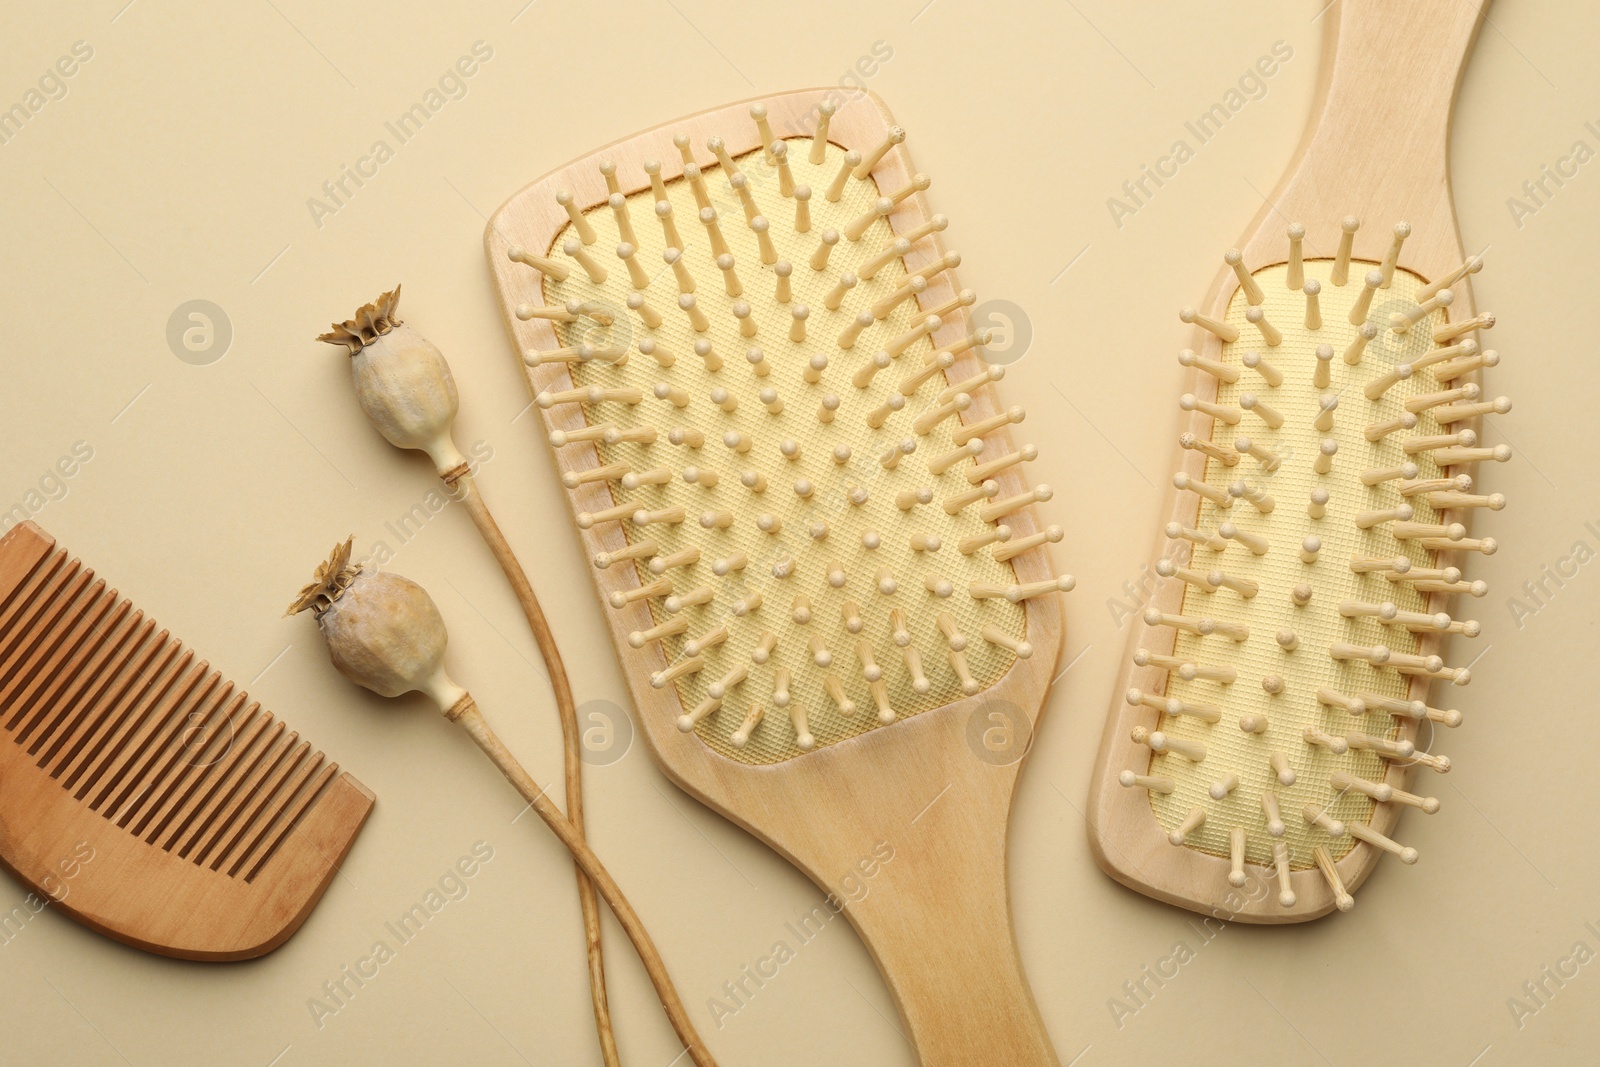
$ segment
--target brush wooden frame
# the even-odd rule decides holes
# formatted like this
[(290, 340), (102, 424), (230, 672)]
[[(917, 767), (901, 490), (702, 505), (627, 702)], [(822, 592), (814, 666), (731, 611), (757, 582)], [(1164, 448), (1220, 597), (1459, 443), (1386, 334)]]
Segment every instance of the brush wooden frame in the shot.
[[(665, 666), (659, 646), (634, 651), (626, 635), (652, 623), (642, 602), (617, 611), (605, 606), (598, 571), (586, 567), (594, 578), (610, 636), (638, 711), (639, 730), (659, 767), (680, 787), (771, 846), (827, 892), (835, 892), (882, 841), (895, 851), (893, 861), (878, 866), (869, 895), (844, 910), (881, 970), (924, 1064), (949, 1065), (989, 1062), (1029, 1065), (1057, 1062), (1022, 971), (1010, 918), (1006, 855), (1006, 824), (1023, 756), (1001, 766), (979, 758), (969, 744), (969, 722), (984, 707), (1001, 701), (1014, 706), (1036, 727), (1062, 645), (1064, 628), (1058, 597), (1028, 600), (1026, 638), (1036, 650), (983, 692), (774, 765), (749, 765), (724, 758), (674, 724), (682, 709), (674, 686), (652, 689), (649, 674)], [(519, 303), (543, 304), (542, 275), (506, 258), (513, 243), (543, 255), (570, 221), (554, 194), (569, 187), (580, 211), (603, 204), (608, 193), (596, 164), (612, 157), (625, 195), (649, 188), (640, 162), (657, 158), (664, 182), (680, 178), (683, 163), (671, 136), (687, 132), (703, 168), (715, 164), (704, 142), (719, 135), (734, 158), (761, 147), (748, 107), (760, 100), (778, 137), (811, 136), (820, 102), (842, 96), (838, 89), (812, 89), (746, 100), (665, 124), (583, 156), (522, 189), (496, 212), (485, 231), (485, 248), (514, 351), (559, 346), (550, 322), (515, 318)], [(882, 142), (893, 121), (876, 95), (860, 92), (842, 104), (830, 122), (829, 142), (865, 154)], [(872, 173), (880, 188), (900, 188), (915, 171), (903, 144), (890, 149)], [(578, 532), (585, 556), (624, 548), (624, 535), (610, 523)], [(895, 232), (906, 232), (932, 216), (923, 193), (914, 193), (889, 216)], [(566, 366), (525, 367), (519, 359), (530, 393), (571, 386)], [(1047, 552), (1028, 552), (1012, 561), (1020, 582), (1053, 579)], [(566, 496), (574, 514), (611, 505), (609, 488), (590, 484)], [(541, 411), (544, 431), (573, 430), (585, 424), (577, 404)], [(960, 291), (952, 270), (931, 280), (921, 303), (935, 307)], [(932, 233), (905, 258), (910, 271), (946, 254), (939, 233)], [(998, 412), (992, 390), (981, 390), (962, 419), (969, 423)], [(591, 444), (553, 450), (562, 471), (570, 458), (594, 466)], [(1007, 519), (1020, 536), (1043, 528), (1032, 506)], [(999, 477), (1005, 495), (1029, 489), (1015, 466)], [(946, 375), (952, 382), (981, 368), (970, 351)], [(988, 436), (1006, 451), (1014, 447), (1004, 427)], [(971, 330), (964, 307), (945, 318)]]
[[(1332, 234), (1346, 213), (1364, 221), (1354, 238), (1353, 259), (1380, 262), (1388, 251), (1394, 222), (1413, 224), (1398, 265), (1430, 282), (1459, 266), (1465, 258), (1448, 182), (1448, 123), (1462, 74), (1486, 8), (1430, 1), (1395, 6), (1375, 0), (1340, 0), (1324, 17), (1323, 58), (1309, 122), (1294, 160), (1238, 243), (1250, 272), (1288, 261), (1287, 225), (1293, 220)], [(1277, 925), (1319, 918), (1336, 908), (1333, 892), (1315, 867), (1293, 872), (1294, 907), (1280, 907), (1270, 870), (1256, 879), (1266, 888), (1254, 897), (1229, 885), (1230, 858), (1171, 845), (1143, 790), (1121, 787), (1117, 774), (1127, 767), (1142, 773), (1152, 753), (1129, 738), (1135, 725), (1156, 729), (1157, 711), (1127, 705), (1122, 696), (1132, 686), (1157, 694), (1165, 691), (1166, 671), (1132, 664), (1133, 649), (1170, 652), (1175, 632), (1134, 619), (1089, 792), (1088, 827), (1091, 849), (1102, 870), (1130, 888), (1175, 905), (1225, 920)], [(1355, 892), (1385, 853), (1359, 843), (1334, 865), (1348, 891)], [(1221, 320), (1240, 285), (1233, 269), (1223, 266), (1199, 310)], [(1169, 489), (1161, 520), (1196, 526), (1198, 496)], [(1179, 613), (1185, 586), (1176, 580), (1160, 583), (1148, 606), (1167, 613)], [(1184, 371), (1182, 391), (1213, 402), (1218, 382), (1197, 367)], [(1475, 315), (1469, 277), (1452, 284), (1451, 322)], [(1177, 448), (1173, 469), (1200, 480), (1205, 474), (1205, 454)], [(1388, 836), (1399, 819), (1400, 805), (1376, 804), (1371, 827)], [(1209, 439), (1211, 418), (1198, 410), (1182, 416), (1178, 430)], [(1192, 346), (1199, 356), (1218, 359), (1223, 342), (1196, 326)], [(1404, 790), (1411, 769), (1390, 763), (1384, 781)], [(1419, 653), (1440, 654), (1446, 636), (1420, 634)], [(1410, 682), (1409, 699), (1425, 700), (1431, 680), (1417, 675)], [(1452, 595), (1432, 593), (1427, 611), (1448, 611)], [(1442, 521), (1471, 524), (1470, 508), (1446, 512)], [(1403, 722), (1400, 737), (1416, 742), (1420, 722)], [(1150, 566), (1166, 554), (1166, 541), (1158, 538)], [(1440, 566), (1455, 565), (1458, 553), (1440, 552)], [(1476, 371), (1455, 383), (1479, 380)]]

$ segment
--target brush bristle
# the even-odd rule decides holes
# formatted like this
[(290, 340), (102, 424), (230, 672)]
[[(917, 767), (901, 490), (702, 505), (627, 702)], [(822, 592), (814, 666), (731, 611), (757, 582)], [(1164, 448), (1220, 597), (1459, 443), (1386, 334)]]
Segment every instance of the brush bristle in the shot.
[(956, 291), (951, 270), (960, 260), (928, 239), (945, 224), (896, 207), (930, 184), (920, 174), (899, 188), (880, 188), (869, 171), (901, 135), (864, 156), (801, 136), (733, 157), (715, 137), (689, 175), (665, 182), (648, 162), (640, 175), (607, 173), (610, 200), (581, 213), (569, 194), (557, 198), (572, 218), (543, 257), (511, 252), (542, 275), (544, 305), (517, 308), (519, 318), (551, 318), (560, 349), (524, 354), (530, 365), (563, 364), (571, 380), (536, 397), (558, 428), (551, 438), (581, 526), (613, 536), (616, 549), (597, 558), (602, 593), (619, 610), (644, 599), (655, 625), (633, 632), (630, 655), (649, 657), (655, 687), (674, 687), (684, 712), (678, 724), (724, 755), (748, 763), (778, 762), (988, 689), (1028, 651), (1025, 600), (1072, 583), (1020, 583), (1009, 559), (1062, 538), (1059, 528), (1037, 529), (1029, 505), (1051, 495), (1020, 477), (1036, 450), (1011, 451), (985, 439), (1023, 418), (992, 395), (1003, 372), (988, 368), (965, 314), (974, 296)]
[[(1395, 265), (1409, 227), (1398, 226), (1392, 252), (1382, 265), (1349, 262), (1349, 221), (1338, 259), (1306, 261), (1299, 247), (1305, 231), (1291, 226), (1289, 262), (1250, 271), (1235, 251), (1224, 257), (1240, 280), (1221, 322), (1185, 309), (1181, 316), (1220, 340), (1179, 357), (1205, 387), (1179, 401), (1211, 428), (1180, 442), (1203, 460), (1173, 478), (1193, 503), (1192, 520), (1168, 525), (1169, 550), (1156, 569), (1165, 582), (1183, 582), (1182, 607), (1176, 612), (1148, 611), (1128, 703), (1150, 711), (1132, 738), (1152, 750), (1148, 766), (1122, 772), (1122, 785), (1147, 789), (1154, 813), (1173, 844), (1231, 859), (1231, 884), (1244, 885), (1246, 863), (1266, 867), (1284, 908), (1295, 906), (1290, 872), (1317, 867), (1341, 910), (1352, 902), (1335, 864), (1362, 844), (1414, 862), (1417, 854), (1372, 828), (1375, 812), (1384, 803), (1437, 811), (1438, 801), (1403, 789), (1412, 766), (1444, 773), (1450, 760), (1433, 752), (1431, 728), (1413, 742), (1418, 724), (1456, 726), (1460, 713), (1427, 704), (1429, 682), (1467, 684), (1468, 671), (1444, 664), (1435, 651), (1448, 633), (1476, 638), (1479, 624), (1446, 614), (1453, 593), (1484, 594), (1483, 584), (1463, 581), (1453, 562), (1495, 550), (1494, 540), (1468, 538), (1460, 520), (1474, 507), (1500, 508), (1504, 498), (1474, 494), (1467, 466), (1509, 456), (1506, 449), (1479, 448), (1476, 417), (1510, 409), (1508, 400), (1483, 401), (1478, 386), (1460, 380), (1484, 361), (1472, 339), (1447, 316), (1454, 294)], [(1455, 277), (1477, 271), (1471, 259)]]

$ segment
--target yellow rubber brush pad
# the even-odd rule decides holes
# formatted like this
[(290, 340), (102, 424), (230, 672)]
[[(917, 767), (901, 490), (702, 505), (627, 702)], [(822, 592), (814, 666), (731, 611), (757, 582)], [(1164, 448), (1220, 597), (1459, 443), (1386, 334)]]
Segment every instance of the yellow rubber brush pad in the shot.
[[(1417, 653), (1417, 635), (1371, 618), (1346, 619), (1336, 610), (1340, 601), (1393, 602), (1401, 611), (1424, 612), (1424, 597), (1410, 585), (1350, 571), (1351, 556), (1408, 556), (1416, 567), (1438, 567), (1437, 554), (1393, 537), (1386, 522), (1363, 532), (1352, 521), (1357, 512), (1412, 504), (1415, 522), (1440, 522), (1423, 493), (1403, 499), (1394, 480), (1369, 488), (1358, 479), (1361, 471), (1416, 462), (1421, 479), (1442, 477), (1429, 452), (1407, 457), (1401, 446), (1407, 436), (1447, 433), (1425, 412), (1413, 431), (1397, 431), (1373, 444), (1362, 435), (1366, 426), (1400, 417), (1405, 399), (1445, 388), (1423, 369), (1372, 402), (1362, 393), (1366, 383), (1436, 347), (1430, 335), (1446, 318), (1438, 311), (1399, 336), (1388, 329), (1389, 312), (1414, 306), (1420, 278), (1396, 269), (1390, 289), (1375, 293), (1369, 317), (1380, 329), (1357, 367), (1344, 364), (1343, 353), (1357, 332), (1347, 319), (1370, 264), (1351, 264), (1346, 286), (1330, 282), (1331, 260), (1306, 262), (1305, 277), (1321, 283), (1322, 329), (1304, 329), (1305, 296), (1286, 287), (1286, 265), (1265, 268), (1253, 276), (1265, 292), (1264, 317), (1285, 334), (1281, 345), (1270, 349), (1245, 315), (1248, 305), (1242, 290), (1236, 292), (1225, 320), (1240, 331), (1239, 340), (1222, 345), (1222, 361), (1242, 372), (1238, 384), (1219, 383), (1217, 404), (1236, 406), (1241, 393), (1253, 393), (1286, 418), (1277, 431), (1247, 412), (1237, 427), (1214, 420), (1213, 441), (1231, 451), (1239, 435), (1282, 456), (1281, 467), (1269, 475), (1248, 455), (1232, 468), (1208, 459), (1204, 482), (1224, 487), (1239, 478), (1268, 490), (1277, 507), (1264, 516), (1243, 499), (1224, 510), (1202, 499), (1196, 528), (1211, 531), (1224, 521), (1269, 539), (1272, 548), (1260, 558), (1235, 541), (1221, 552), (1176, 541), (1170, 558), (1182, 565), (1191, 546), (1191, 568), (1203, 574), (1215, 569), (1260, 583), (1259, 595), (1247, 600), (1232, 591), (1186, 588), (1182, 614), (1245, 623), (1251, 633), (1246, 641), (1178, 632), (1172, 656), (1188, 663), (1236, 667), (1240, 676), (1231, 686), (1168, 675), (1166, 696), (1222, 707), (1223, 719), (1211, 725), (1187, 716), (1162, 715), (1159, 728), (1170, 736), (1203, 742), (1208, 756), (1198, 765), (1176, 755), (1155, 755), (1149, 774), (1173, 777), (1178, 786), (1171, 794), (1149, 793), (1155, 815), (1170, 833), (1198, 806), (1206, 811), (1205, 825), (1186, 839), (1186, 846), (1227, 857), (1232, 827), (1246, 828), (1248, 862), (1271, 865), (1273, 838), (1267, 836), (1261, 794), (1270, 788), (1278, 797), (1293, 869), (1313, 867), (1312, 849), (1324, 845), (1336, 860), (1355, 844), (1351, 835), (1335, 838), (1302, 818), (1306, 803), (1346, 823), (1369, 821), (1374, 802), (1362, 793), (1333, 791), (1328, 776), (1337, 769), (1370, 781), (1383, 781), (1386, 763), (1375, 754), (1352, 749), (1342, 756), (1304, 742), (1303, 730), (1313, 725), (1339, 737), (1354, 729), (1378, 737), (1395, 737), (1396, 719), (1374, 709), (1359, 718), (1317, 702), (1318, 687), (1408, 699), (1410, 676), (1362, 661), (1337, 663), (1327, 654), (1331, 643), (1384, 644), (1396, 652)], [(1286, 377), (1275, 389), (1239, 360), (1246, 351), (1256, 351)], [(1314, 388), (1315, 349), (1323, 343), (1334, 347), (1329, 389)], [(1340, 397), (1331, 433), (1314, 429), (1321, 395), (1330, 392)], [(1339, 445), (1330, 475), (1317, 475), (1312, 466), (1322, 440), (1332, 437)], [(1286, 755), (1297, 776), (1294, 786), (1279, 785), (1267, 759), (1273, 751)], [(1331, 494), (1324, 519), (1310, 520), (1306, 506), (1316, 487)], [(1207, 789), (1233, 771), (1242, 783), (1222, 801), (1212, 800)], [(1318, 563), (1302, 564), (1299, 547), (1308, 534), (1322, 539)], [(1269, 725), (1262, 735), (1245, 734), (1237, 724), (1243, 715), (1265, 716)], [(1290, 590), (1304, 582), (1315, 591), (1307, 607), (1295, 607)], [(1284, 628), (1300, 637), (1298, 650), (1286, 653), (1274, 638)], [(1272, 697), (1260, 685), (1269, 673), (1283, 678), (1285, 690)]]
[[(774, 669), (788, 668), (793, 702), (804, 707), (818, 749), (880, 726), (855, 648), (859, 636), (869, 638), (895, 713), (903, 719), (963, 697), (935, 617), (948, 610), (966, 639), (968, 668), (984, 689), (1001, 679), (1016, 657), (978, 636), (987, 623), (1020, 640), (1025, 634), (1025, 609), (1002, 599), (974, 600), (966, 592), (969, 581), (1015, 584), (1014, 570), (984, 549), (963, 557), (956, 542), (993, 527), (977, 518), (977, 504), (948, 517), (939, 502), (968, 488), (966, 459), (934, 478), (926, 460), (952, 448), (953, 419), (939, 425), (892, 471), (877, 462), (890, 445), (912, 435), (911, 422), (949, 382), (936, 373), (877, 431), (864, 421), (934, 349), (926, 338), (913, 344), (861, 391), (849, 379), (864, 362), (924, 316), (912, 299), (863, 332), (851, 350), (838, 349), (837, 337), (859, 312), (901, 287), (908, 274), (898, 257), (850, 292), (836, 312), (823, 305), (839, 276), (879, 253), (894, 237), (886, 220), (876, 219), (857, 243), (841, 237), (824, 272), (808, 266), (823, 230), (843, 231), (882, 195), (872, 180), (849, 180), (838, 204), (824, 198), (845, 152), (831, 144), (820, 167), (809, 164), (810, 138), (787, 140), (794, 181), (811, 187), (809, 233), (794, 232), (795, 200), (780, 195), (777, 171), (758, 149), (737, 160), (769, 225), (778, 260), (793, 264), (791, 304), (776, 303), (774, 268), (762, 264), (758, 240), (720, 166), (705, 167), (704, 178), (758, 331), (756, 338), (742, 338), (689, 183), (681, 178), (666, 185), (698, 304), (712, 325), (698, 335), (679, 306), (676, 276), (662, 259), (666, 242), (649, 189), (627, 198), (640, 261), (652, 280), (642, 295), (666, 321), (650, 332), (625, 305), (634, 288), (615, 248), (621, 240), (613, 210), (603, 205), (585, 214), (599, 236), (587, 250), (609, 273), (598, 286), (575, 264), (566, 282), (545, 281), (548, 302), (603, 300), (633, 332), (600, 329), (587, 319), (556, 327), (560, 342), (635, 345), (623, 368), (597, 362), (571, 365), (577, 386), (636, 386), (646, 391), (643, 403), (584, 405), (587, 422), (659, 429), (655, 444), (598, 445), (601, 463), (623, 463), (636, 472), (666, 465), (674, 473), (671, 483), (628, 490), (612, 482), (613, 498), (649, 510), (682, 505), (688, 518), (679, 525), (625, 526), (629, 543), (649, 536), (666, 555), (691, 546), (702, 550), (698, 564), (668, 571), (679, 594), (709, 584), (716, 592), (712, 604), (684, 609), (689, 631), (663, 641), (669, 664), (681, 658), (683, 642), (725, 623), (730, 638), (704, 655), (706, 668), (675, 683), (685, 711), (702, 703), (708, 686), (740, 664), (750, 675), (696, 731), (717, 752), (744, 763), (769, 764), (800, 756), (788, 710), (773, 705)], [(901, 608), (932, 689), (916, 694), (901, 651), (890, 639), (889, 612)], [(765, 718), (742, 749), (728, 742), (753, 703), (765, 706)], [(822, 682), (831, 671), (857, 706), (849, 717), (838, 713)], [(637, 351), (636, 342), (647, 335), (678, 357), (669, 370)], [(694, 427), (707, 436), (700, 450), (669, 444), (667, 430)], [(692, 399), (683, 411), (652, 395), (659, 381), (683, 388)], [(897, 492), (932, 487), (933, 503), (899, 511)], [(790, 342), (791, 307), (809, 307), (806, 343)], [(724, 366), (710, 374), (692, 347), (702, 337), (711, 341)], [(750, 559), (745, 571), (715, 577), (712, 562), (742, 552)], [(736, 516), (728, 530), (703, 529), (698, 516), (722, 508)], [(683, 481), (682, 469), (715, 470), (720, 482), (710, 490)], [(753, 664), (750, 653), (769, 629), (778, 640), (766, 665)], [(860, 636), (847, 634), (841, 608), (853, 599), (865, 624)], [(830, 359), (819, 384), (807, 384), (801, 374), (818, 351)], [(908, 545), (913, 531), (940, 537), (938, 553), (916, 553)], [(735, 618), (730, 606), (756, 590), (764, 599), (757, 613)], [(727, 415), (707, 398), (719, 385), (739, 400), (737, 412)], [(744, 355), (750, 346), (761, 347), (772, 374), (759, 379)], [(929, 574), (951, 581), (955, 595), (938, 599), (922, 585)], [(721, 441), (730, 429), (747, 433), (755, 444), (739, 455)], [(826, 671), (816, 666), (808, 644), (819, 635), (834, 661)], [(816, 417), (821, 399), (830, 392), (842, 400), (832, 424)], [(898, 591), (882, 596), (872, 579), (880, 566), (890, 569)], [(765, 474), (769, 487), (756, 495), (739, 482), (747, 469)], [(758, 398), (763, 387), (775, 388), (785, 408), (774, 417)], [(802, 594), (811, 600), (811, 622), (795, 623), (791, 605)], [(781, 519), (780, 535), (767, 535), (755, 523), (762, 512)], [(830, 560), (841, 563), (848, 583), (836, 590), (827, 581)], [(856, 508), (844, 496), (853, 485), (868, 489), (869, 501)], [(800, 444), (800, 459), (790, 462), (778, 450), (785, 438)], [(792, 577), (774, 578), (771, 566), (780, 559), (794, 560)], [(827, 538), (814, 542), (807, 531), (816, 520), (828, 523)], [(839, 444), (851, 448), (851, 461), (838, 467), (831, 454)], [(881, 535), (882, 547), (869, 552), (861, 539), (869, 529)], [(808, 501), (793, 491), (802, 477), (816, 488)], [(657, 623), (671, 618), (658, 598), (650, 604)], [(557, 259), (564, 239), (575, 234), (570, 224), (551, 244)], [(657, 577), (639, 566), (641, 583)], [(979, 460), (999, 457), (993, 445)]]

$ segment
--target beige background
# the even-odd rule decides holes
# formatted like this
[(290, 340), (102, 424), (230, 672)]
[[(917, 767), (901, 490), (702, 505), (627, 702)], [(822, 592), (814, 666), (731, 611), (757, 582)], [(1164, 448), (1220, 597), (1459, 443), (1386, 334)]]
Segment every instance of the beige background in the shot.
[[(1519, 626), (1506, 601), (1583, 541), (1600, 549), (1593, 434), (1597, 371), (1578, 324), (1591, 312), (1600, 178), (1584, 168), (1519, 225), (1506, 201), (1581, 140), (1599, 149), (1600, 79), (1590, 61), (1600, 10), (1503, 2), (1492, 9), (1461, 92), (1452, 155), (1463, 240), (1490, 262), (1474, 285), (1505, 361), (1489, 388), (1518, 402), (1488, 433), (1519, 451), (1481, 480), (1513, 503), (1478, 526), (1504, 547), (1471, 571), (1491, 583), (1464, 726), (1445, 740), (1457, 770), (1436, 784), (1444, 811), (1404, 821), (1420, 865), (1382, 864), (1350, 914), (1287, 930), (1230, 927), (1203, 946), (1187, 915), (1121, 889), (1092, 866), (1080, 811), (1124, 637), (1107, 605), (1148, 558), (1177, 412), (1179, 305), (1196, 299), (1288, 160), (1305, 120), (1320, 47), (1317, 3), (1213, 5), (810, 3), (759, 13), (750, 5), (664, 0), (602, 7), (518, 0), (332, 9), (302, 0), (253, 0), (231, 5), (113, 1), (6, 15), (0, 25), (0, 105), (9, 106), (80, 39), (95, 54), (0, 152), (5, 251), (0, 267), (0, 509), (20, 501), (78, 440), (95, 453), (36, 518), (372, 787), (380, 801), (345, 870), (300, 935), (262, 962), (218, 967), (156, 960), (45, 913), (0, 947), (0, 1062), (85, 1064), (596, 1063), (570, 864), (468, 742), (415, 701), (382, 703), (336, 677), (308, 620), (279, 616), (336, 536), (397, 549), (394, 567), (430, 587), (453, 628), (452, 664), (541, 781), (560, 773), (551, 697), (515, 605), (464, 516), (445, 511), (404, 546), (385, 527), (432, 488), (427, 462), (386, 447), (355, 410), (340, 353), (310, 340), (327, 322), (402, 280), (405, 316), (448, 352), (464, 394), (460, 439), (494, 448), (481, 480), (555, 614), (581, 699), (625, 700), (544, 448), (535, 441), (479, 248), (484, 217), (523, 184), (599, 144), (735, 98), (837, 81), (881, 40), (894, 54), (866, 80), (905, 125), (970, 287), (1024, 308), (1035, 335), (1004, 393), (1031, 400), (1038, 475), (1064, 491), (1042, 510), (1069, 531), (1056, 560), (1075, 574), (1065, 666), (1018, 797), (1012, 833), (1014, 908), (1026, 966), (1063, 1063), (1233, 1063), (1252, 1052), (1306, 1063), (1592, 1063), (1600, 979), (1587, 965), (1519, 1028), (1506, 1001), (1582, 942), (1600, 951), (1600, 866), (1591, 850), (1597, 734), (1587, 728), (1600, 583), (1589, 564)], [(844, 924), (831, 925), (719, 1030), (704, 1005), (818, 901), (820, 892), (762, 846), (673, 789), (638, 747), (587, 775), (592, 839), (648, 921), (711, 1046), (724, 1064), (912, 1063), (871, 960)], [(480, 839), (496, 857), (397, 959), (319, 1030), (306, 1004)], [(1116, 228), (1104, 203), (1280, 39), (1295, 56), (1154, 199)], [(305, 204), (480, 39), (495, 50), (467, 87), (319, 229)], [(618, 928), (609, 926), (612, 993), (626, 1062), (665, 1067), (678, 1051)], [(235, 333), (226, 357), (205, 367), (179, 361), (165, 341), (168, 315), (195, 297), (223, 307)], [(1107, 1001), (1185, 941), (1195, 956), (1136, 1013), (1115, 1022)], [(0, 911), (22, 901), (22, 887), (2, 881)]]

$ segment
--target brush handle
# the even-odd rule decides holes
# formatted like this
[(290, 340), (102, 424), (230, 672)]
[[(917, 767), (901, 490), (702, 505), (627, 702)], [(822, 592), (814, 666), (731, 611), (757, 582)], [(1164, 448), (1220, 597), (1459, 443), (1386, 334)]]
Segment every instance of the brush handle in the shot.
[(1321, 69), (1311, 118), (1297, 158), (1260, 219), (1269, 230), (1281, 232), (1286, 219), (1324, 227), (1340, 216), (1321, 217), (1335, 203), (1364, 219), (1354, 250), (1358, 258), (1380, 259), (1389, 240), (1389, 226), (1400, 220), (1409, 221), (1417, 234), (1456, 232), (1448, 178), (1449, 119), (1465, 65), (1488, 5), (1447, 0), (1410, 0), (1402, 4), (1375, 0), (1339, 0), (1326, 14)]
[[(969, 835), (929, 836), (930, 847), (901, 846), (868, 886), (868, 895), (845, 910), (871, 951), (901, 1011), (923, 1067), (965, 1067), (983, 1062), (1011, 1067), (1058, 1067), (1057, 1059), (1023, 972), (1011, 921), (1004, 854), (1005, 823), (996, 821), (993, 834), (982, 838)], [(947, 795), (939, 803), (960, 804), (964, 798)]]
[[(772, 842), (830, 894), (829, 905), (849, 918), (879, 967), (924, 1067), (966, 1067), (973, 1064), (1004, 1064), (1008, 1067), (1053, 1067), (1058, 1063), (1024, 975), (1011, 922), (1007, 872), (1007, 823), (1023, 751), (1007, 762), (974, 738), (973, 717), (941, 710), (912, 718), (895, 727), (902, 743), (855, 754), (826, 751), (793, 767), (774, 784), (784, 790), (771, 796), (775, 806), (805, 814), (793, 833)], [(1032, 734), (1007, 732), (1008, 746), (1025, 749)], [(1011, 704), (1014, 731), (1023, 718), (1020, 708)]]

